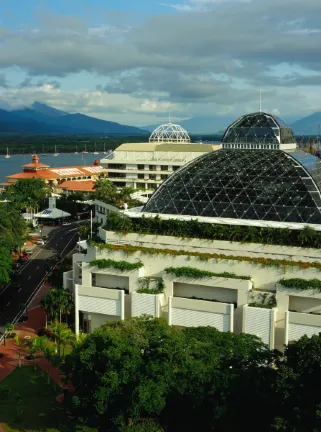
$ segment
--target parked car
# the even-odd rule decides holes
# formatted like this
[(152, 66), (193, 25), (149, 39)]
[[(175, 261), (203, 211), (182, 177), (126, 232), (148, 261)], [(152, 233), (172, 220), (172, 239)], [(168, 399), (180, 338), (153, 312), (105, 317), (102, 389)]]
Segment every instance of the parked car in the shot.
[(65, 221), (61, 224), (64, 226), (68, 226), (71, 225), (71, 222), (67, 221)]
[(41, 238), (39, 238), (36, 242), (37, 245), (42, 246), (45, 244), (44, 240)]

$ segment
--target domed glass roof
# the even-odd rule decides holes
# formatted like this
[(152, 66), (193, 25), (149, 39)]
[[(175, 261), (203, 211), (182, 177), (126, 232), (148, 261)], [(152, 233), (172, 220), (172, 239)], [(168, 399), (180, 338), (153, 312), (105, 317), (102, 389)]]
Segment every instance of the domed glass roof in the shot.
[(296, 141), (292, 129), (288, 126), (280, 119), (270, 114), (262, 112), (257, 112), (240, 117), (227, 128), (221, 142), (223, 148), (236, 148), (259, 149), (287, 149), (296, 147)]
[(169, 124), (164, 124), (156, 128), (152, 133), (149, 139), (149, 142), (170, 143), (190, 143), (190, 138), (186, 130), (179, 125), (171, 123), (167, 123)]
[(158, 188), (144, 207), (143, 212), (166, 214), (256, 220), (321, 224), (321, 198), (320, 194), (321, 180), (321, 161), (313, 155), (297, 150), (291, 152), (263, 150), (252, 151), (246, 150), (223, 149), (205, 154), (179, 169)]

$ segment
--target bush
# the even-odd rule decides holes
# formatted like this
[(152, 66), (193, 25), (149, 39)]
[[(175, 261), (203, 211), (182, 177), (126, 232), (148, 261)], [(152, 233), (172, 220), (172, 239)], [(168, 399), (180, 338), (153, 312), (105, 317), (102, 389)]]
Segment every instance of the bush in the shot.
[(54, 336), (51, 330), (47, 328), (44, 327), (40, 329), (37, 334), (38, 334), (39, 337), (43, 336), (47, 336), (47, 338), (53, 340), (54, 338)]
[(3, 399), (7, 398), (9, 394), (9, 387), (7, 385), (3, 384), (1, 385), (0, 386), (0, 398)]

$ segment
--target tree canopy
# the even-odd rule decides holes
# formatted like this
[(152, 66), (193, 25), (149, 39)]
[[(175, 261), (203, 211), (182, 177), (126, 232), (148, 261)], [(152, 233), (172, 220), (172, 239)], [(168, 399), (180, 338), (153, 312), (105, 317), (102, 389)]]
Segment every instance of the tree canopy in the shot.
[(32, 178), (28, 179), (23, 179), (18, 181), (13, 185), (8, 187), (7, 195), (8, 199), (13, 201), (22, 208), (35, 210), (46, 198), (49, 194), (49, 190), (45, 184), (44, 180), (37, 178)]
[(119, 190), (109, 179), (100, 179), (96, 181), (95, 188), (95, 192), (92, 196), (96, 199), (118, 207), (122, 207), (126, 203), (131, 207), (135, 205), (139, 205), (140, 202), (132, 198), (132, 196), (134, 189), (130, 187), (123, 187)]
[[(197, 430), (208, 431), (213, 430), (213, 425), (237, 428), (238, 420), (230, 417), (230, 407), (235, 407), (237, 401), (245, 409), (246, 403), (251, 403), (251, 409), (255, 408), (263, 417), (265, 408), (258, 403), (268, 396), (270, 365), (274, 356), (257, 337), (245, 334), (238, 335), (220, 332), (213, 328), (195, 328), (179, 329), (168, 326), (164, 320), (141, 317), (118, 322), (111, 322), (96, 330), (68, 357), (64, 366), (64, 373), (69, 377), (76, 390), (73, 399), (73, 408), (76, 414), (88, 422), (109, 431), (128, 430), (129, 425), (137, 427), (143, 422), (156, 421), (158, 426), (170, 431), (193, 431)], [(241, 387), (252, 390), (242, 401), (234, 389), (237, 384)], [(262, 369), (266, 379), (258, 382), (257, 377)], [(253, 380), (247, 383), (244, 377), (250, 373)]]

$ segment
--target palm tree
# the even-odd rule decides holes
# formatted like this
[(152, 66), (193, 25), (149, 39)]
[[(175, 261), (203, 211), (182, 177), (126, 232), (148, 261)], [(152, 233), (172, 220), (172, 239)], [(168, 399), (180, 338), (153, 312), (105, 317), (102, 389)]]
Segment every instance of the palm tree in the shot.
[(44, 350), (43, 352), (45, 357), (47, 360), (47, 384), (50, 384), (50, 377), (49, 373), (50, 369), (50, 363), (53, 357), (53, 353), (51, 348), (49, 347), (51, 346), (47, 346)]
[(6, 322), (4, 326), (5, 330), (4, 337), (4, 345), (6, 345), (6, 334), (10, 332), (14, 329), (14, 325), (12, 323), (8, 322)]
[(41, 308), (45, 311), (46, 315), (46, 328), (47, 326), (47, 316), (49, 316), (51, 320), (57, 321), (59, 317), (59, 322), (61, 323), (62, 314), (68, 314), (72, 311), (73, 303), (71, 295), (68, 291), (61, 287), (52, 287), (44, 296), (41, 301)]
[(64, 323), (57, 322), (50, 326), (50, 327), (55, 339), (55, 343), (57, 344), (58, 352), (59, 357), (61, 357), (61, 346), (65, 347), (66, 344), (72, 340), (74, 336), (70, 328)]
[(17, 334), (14, 338), (14, 339), (16, 343), (18, 348), (19, 362), (19, 367), (21, 368), (22, 364), (21, 366), (21, 351), (25, 344), (25, 341), (24, 340), (20, 340)]

